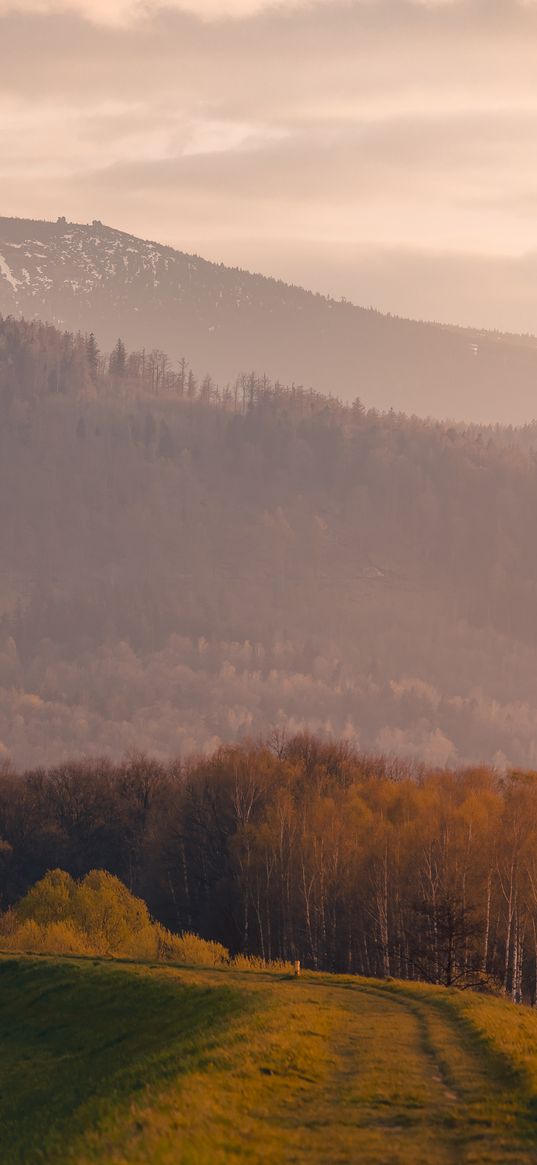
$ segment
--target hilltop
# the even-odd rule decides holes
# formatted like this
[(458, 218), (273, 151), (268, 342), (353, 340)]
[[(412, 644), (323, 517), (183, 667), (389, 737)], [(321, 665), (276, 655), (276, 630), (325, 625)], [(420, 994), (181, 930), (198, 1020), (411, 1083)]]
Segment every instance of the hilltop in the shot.
[(338, 301), (266, 277), (208, 261), (153, 242), (146, 241), (96, 222), (83, 224), (0, 218), (0, 313), (40, 317), (66, 329), (99, 332), (103, 346), (111, 348), (120, 334), (128, 347), (162, 348), (174, 362), (182, 356), (222, 384), (253, 368), (283, 382), (300, 384), (350, 401), (359, 395), (369, 407), (400, 410), (418, 415), (481, 422), (526, 423), (536, 416), (537, 340), (400, 319)]
[(536, 1155), (534, 1113), (537, 1059), (537, 1016), (499, 1000), (470, 999), (439, 989), (311, 974), (298, 980), (272, 973), (156, 969), (82, 960), (21, 958), (0, 960), (2, 1048), (0, 1115), (3, 1165), (32, 1165), (38, 1157), (46, 1165), (226, 1165), (279, 1165), (283, 1160), (310, 1165), (366, 1160), (368, 1164), (439, 1165), (467, 1161), (477, 1165), (529, 1165)]
[(144, 748), (162, 757), (195, 751), (279, 727), (345, 737), (362, 747), (443, 764), (483, 760), (529, 767), (537, 761), (537, 706), (532, 695), (537, 664), (534, 426), (520, 431), (467, 429), (377, 413), (249, 376), (221, 392), (207, 376), (171, 370), (161, 353), (124, 352), (115, 372), (85, 341), (45, 326), (0, 321), (0, 493), (9, 503), (0, 510), (0, 742), (18, 765), (53, 763), (81, 752), (119, 756), (129, 748)]

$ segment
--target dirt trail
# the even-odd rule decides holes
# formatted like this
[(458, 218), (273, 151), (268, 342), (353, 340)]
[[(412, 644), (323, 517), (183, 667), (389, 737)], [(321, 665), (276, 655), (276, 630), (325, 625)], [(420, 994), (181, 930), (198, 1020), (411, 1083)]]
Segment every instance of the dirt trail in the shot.
[(329, 1008), (333, 1023), (330, 1035), (330, 1072), (322, 1089), (306, 1085), (287, 1104), (272, 1112), (270, 1120), (286, 1128), (289, 1163), (317, 1162), (327, 1165), (362, 1162), (372, 1165), (527, 1165), (537, 1162), (537, 1145), (529, 1142), (519, 1118), (519, 1097), (495, 1077), (476, 1049), (471, 1047), (464, 1029), (430, 1003), (372, 987), (317, 986), (303, 989), (314, 1005), (314, 994), (323, 993), (325, 1002), (315, 1001), (317, 1009)]
[(308, 975), (298, 979), (243, 972), (198, 971), (180, 972), (171, 968), (157, 974), (210, 988), (228, 984), (243, 990), (252, 1004), (235, 1018), (194, 1067), (165, 1088), (133, 1102), (128, 1111), (68, 1161), (74, 1165), (382, 1165), (537, 1165), (537, 1126), (528, 1113), (527, 1100), (512, 1078), (502, 1079), (499, 1064), (490, 1059), (440, 993), (428, 995), (408, 986)]

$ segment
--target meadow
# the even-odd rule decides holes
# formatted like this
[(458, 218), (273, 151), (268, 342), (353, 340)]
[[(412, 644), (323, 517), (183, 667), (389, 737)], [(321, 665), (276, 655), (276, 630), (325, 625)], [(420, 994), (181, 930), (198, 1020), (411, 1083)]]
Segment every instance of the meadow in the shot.
[(537, 1162), (537, 1013), (495, 998), (413, 984), (306, 973), (297, 979), (283, 971), (167, 967), (107, 959), (4, 955), (0, 960), (0, 1160), (6, 1165), (219, 1165), (225, 1163), (331, 1165), (360, 1161), (373, 1165), (436, 1165)]

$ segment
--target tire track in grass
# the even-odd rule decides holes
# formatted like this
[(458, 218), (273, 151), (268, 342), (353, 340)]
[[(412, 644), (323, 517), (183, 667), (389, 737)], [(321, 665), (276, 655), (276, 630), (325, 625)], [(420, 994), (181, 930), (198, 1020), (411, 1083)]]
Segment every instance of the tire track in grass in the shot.
[[(387, 1033), (382, 1038), (381, 1071), (383, 1079), (393, 1077), (393, 1091), (389, 1099), (391, 1114), (388, 1122), (394, 1135), (392, 1139), (385, 1137), (379, 1161), (407, 1161), (407, 1156), (398, 1157), (404, 1140), (403, 1129), (413, 1130), (407, 1149), (409, 1163), (460, 1165), (459, 1146), (452, 1134), (453, 1123), (453, 1103), (458, 1099), (452, 1090), (438, 1061), (422, 1018), (409, 1008), (400, 1008), (398, 1000), (389, 1000), (396, 1006), (386, 1014)], [(378, 993), (374, 996), (385, 1004), (385, 998)], [(371, 994), (364, 992), (370, 1001)]]
[(287, 1153), (285, 1161), (292, 1165), (314, 1162), (324, 1165), (348, 1165), (358, 1161), (373, 1165), (455, 1165), (460, 1161), (451, 1142), (438, 1134), (444, 1127), (446, 1117), (443, 1081), (431, 1081), (430, 1057), (424, 1046), (421, 1027), (415, 1015), (388, 997), (366, 993), (344, 993), (338, 988), (312, 984), (300, 994), (314, 1009), (330, 1012), (331, 1030), (326, 1039), (329, 1055), (329, 1068), (321, 1088), (304, 1088), (288, 1108), (276, 1110), (270, 1118), (286, 1133)]
[[(141, 1021), (149, 1030), (151, 1050), (166, 1057), (167, 1073), (145, 1081), (149, 1086), (89, 1125), (82, 1144), (76, 1137), (62, 1153), (42, 1159), (71, 1161), (73, 1165), (292, 1165), (532, 1165), (537, 1165), (536, 1127), (529, 1122), (527, 1096), (514, 1077), (502, 1076), (500, 1059), (489, 1056), (444, 992), (420, 990), (419, 986), (307, 975), (297, 979), (264, 974), (134, 967), (128, 970), (101, 967), (68, 974), (87, 981), (86, 1011), (73, 1013), (73, 1035), (78, 1041), (81, 1017), (91, 1024), (95, 1000), (95, 974), (110, 998), (110, 1022), (118, 1020), (116, 987), (128, 976), (137, 999), (134, 1028), (128, 1016), (121, 1020), (120, 1029), (137, 1036)], [(212, 1014), (211, 991), (226, 985), (241, 1006), (230, 1011), (216, 1039), (203, 1030), (198, 1041), (186, 1001), (196, 998)], [(164, 996), (156, 1030), (149, 1005), (155, 994)], [(51, 963), (52, 980), (61, 970)], [(173, 1037), (169, 1062), (167, 1036)], [(81, 1081), (87, 1080), (80, 1061)]]
[(528, 1165), (537, 1163), (537, 1143), (535, 1122), (531, 1120), (523, 1090), (518, 1090), (506, 1072), (503, 1080), (498, 1074), (498, 1064), (487, 1058), (456, 1018), (439, 1003), (401, 988), (386, 988), (370, 986), (358, 990), (395, 1000), (414, 1015), (420, 1029), (423, 1046), (430, 1058), (432, 1075), (442, 1086), (450, 1119), (446, 1121), (446, 1132), (455, 1147), (457, 1161), (469, 1165)]

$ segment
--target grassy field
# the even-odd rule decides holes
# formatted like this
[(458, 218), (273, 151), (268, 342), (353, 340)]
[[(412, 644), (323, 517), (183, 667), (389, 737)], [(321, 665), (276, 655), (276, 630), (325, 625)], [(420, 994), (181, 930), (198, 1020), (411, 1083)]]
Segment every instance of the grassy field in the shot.
[(3, 1165), (91, 1165), (218, 1165), (222, 1163), (412, 1165), (444, 1165), (537, 1162), (537, 1014), (497, 1000), (424, 987), (309, 974), (297, 980), (278, 973), (164, 968), (87, 959), (7, 957), (0, 960), (0, 1160)]

